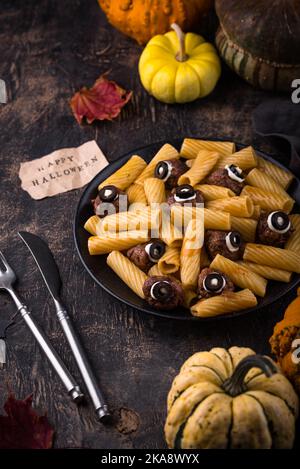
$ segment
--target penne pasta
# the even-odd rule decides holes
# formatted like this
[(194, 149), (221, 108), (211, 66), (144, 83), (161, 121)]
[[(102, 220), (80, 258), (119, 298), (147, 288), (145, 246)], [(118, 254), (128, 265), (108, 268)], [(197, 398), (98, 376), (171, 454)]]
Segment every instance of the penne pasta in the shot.
[(198, 154), (196, 158), (192, 167), (186, 172), (180, 176), (178, 181), (178, 185), (187, 184), (194, 186), (203, 180), (211, 171), (219, 159), (220, 157), (218, 153), (205, 150), (201, 150)]
[(235, 196), (230, 198), (214, 200), (215, 201), (210, 201), (205, 204), (206, 208), (212, 210), (224, 211), (229, 213), (237, 217), (251, 217), (254, 212), (254, 205), (252, 200), (250, 197), (244, 196), (243, 197)]
[(121, 212), (111, 215), (107, 216), (101, 220), (101, 233), (114, 232), (126, 231), (139, 230), (151, 230), (153, 234), (153, 237), (155, 237), (156, 231), (158, 232), (160, 228), (161, 217), (161, 213), (160, 209), (154, 209), (150, 207), (146, 207), (142, 210), (138, 210), (137, 212), (130, 211), (126, 212)]
[[(128, 207), (128, 212), (132, 213), (136, 213), (137, 214), (141, 213), (146, 210), (146, 211), (150, 208), (146, 205), (148, 204), (136, 202), (131, 204)], [(142, 187), (144, 186), (139, 186)]]
[(193, 159), (197, 157), (198, 153), (202, 150), (206, 150), (216, 152), (220, 155), (223, 156), (231, 155), (235, 150), (235, 145), (233, 142), (213, 141), (193, 139), (189, 138), (185, 138), (181, 147), (180, 154), (181, 157), (189, 159)]
[(118, 275), (129, 288), (141, 298), (144, 299), (143, 286), (148, 276), (142, 271), (125, 256), (121, 253), (117, 251), (112, 251), (107, 258), (107, 263), (112, 270)]
[(184, 236), (183, 229), (181, 229), (167, 222), (165, 223), (162, 221), (160, 238), (170, 247), (181, 247), (182, 241)]
[(239, 217), (231, 216), (231, 228), (233, 231), (237, 231), (241, 234), (243, 241), (248, 242), (254, 242), (256, 237), (256, 235), (257, 221), (251, 218), (243, 218)]
[(183, 287), (184, 293), (184, 307), (186, 308), (190, 308), (192, 303), (194, 302), (194, 300), (198, 298), (197, 292), (195, 290), (188, 288)]
[(286, 206), (287, 210), (291, 211), (295, 202), (287, 193), (278, 182), (273, 179), (272, 177), (256, 168), (253, 168), (246, 177), (246, 181), (249, 185), (257, 187), (266, 191), (267, 192), (276, 194), (280, 195), (284, 199), (289, 200), (290, 204)]
[(229, 259), (218, 254), (211, 263), (210, 268), (219, 270), (225, 274), (231, 279), (233, 283), (239, 287), (244, 289), (248, 289), (258, 296), (263, 297), (265, 296), (267, 284), (267, 280), (261, 276), (245, 267)]
[(216, 230), (226, 231), (231, 229), (231, 217), (230, 213), (216, 210), (211, 210), (207, 208), (204, 208), (204, 225), (205, 229), (209, 229)]
[(246, 246), (243, 258), (244, 260), (256, 263), (261, 265), (265, 265), (285, 270), (292, 272), (300, 273), (300, 252), (299, 254), (293, 251), (288, 250), (265, 245), (248, 243)]
[(204, 267), (209, 267), (211, 261), (208, 256), (207, 252), (205, 248), (205, 246), (203, 246), (201, 250), (200, 261), (200, 265), (201, 269), (206, 268)]
[(179, 271), (180, 265), (180, 250), (179, 248), (171, 247), (167, 247), (165, 254), (159, 259), (158, 264), (158, 269), (165, 275), (171, 274), (176, 272)]
[(249, 146), (231, 155), (221, 157), (216, 165), (214, 169), (219, 169), (223, 168), (227, 165), (233, 164), (239, 167), (243, 170), (248, 170), (253, 168), (257, 166), (257, 157), (255, 152), (253, 148)]
[(136, 185), (137, 184), (143, 185), (145, 180), (146, 179), (154, 176), (154, 171), (156, 166), (158, 162), (166, 160), (175, 159), (179, 159), (180, 156), (178, 152), (174, 147), (169, 144), (165, 144), (161, 148), (150, 162), (135, 181)]
[(211, 201), (213, 200), (226, 198), (235, 196), (235, 194), (231, 189), (224, 187), (215, 185), (203, 184), (199, 184), (194, 187), (194, 189), (201, 191), (203, 195), (205, 201)]
[(128, 249), (138, 244), (147, 242), (150, 238), (147, 231), (142, 231), (138, 230), (140, 231), (122, 232), (115, 234), (109, 233), (105, 236), (106, 235), (98, 236), (91, 236), (88, 241), (88, 248), (90, 255), (96, 255), (107, 254), (112, 251), (120, 251)]
[(193, 159), (187, 159), (185, 163), (188, 168), (191, 168), (192, 167), (195, 160)]
[(114, 185), (123, 191), (127, 189), (135, 180), (142, 172), (146, 168), (147, 164), (140, 156), (134, 155), (118, 170), (105, 180), (101, 182), (97, 189), (100, 189), (107, 185)]
[(247, 185), (246, 185), (241, 192), (241, 196), (245, 196), (250, 197), (255, 205), (259, 205), (263, 210), (269, 211), (278, 210), (282, 210), (288, 212), (291, 205), (289, 200), (285, 198), (278, 194), (267, 192), (263, 189)]
[(157, 263), (155, 264), (150, 268), (148, 272), (148, 276), (163, 276), (164, 274), (159, 270), (158, 265)]
[(215, 210), (212, 210), (205, 208), (190, 207), (184, 206), (185, 207), (173, 205), (171, 209), (171, 222), (177, 227), (186, 229), (187, 226), (191, 219), (195, 218), (200, 220), (204, 219), (204, 225), (205, 229), (221, 230), (226, 231), (231, 229), (231, 217), (229, 213)]
[(300, 214), (293, 214), (289, 216), (294, 230), (291, 235), (285, 246), (285, 250), (286, 249), (300, 253)]
[[(292, 174), (257, 155), (253, 147), (249, 146), (236, 151), (235, 143), (185, 138), (179, 152), (170, 144), (163, 145), (148, 164), (138, 155), (132, 155), (123, 166), (99, 185), (99, 189), (107, 185), (114, 185), (127, 194), (120, 196), (119, 207), (106, 208), (104, 204), (84, 224), (85, 230), (91, 235), (88, 240), (88, 250), (91, 255), (108, 254), (107, 263), (128, 287), (155, 308), (161, 306), (144, 297), (143, 286), (147, 278), (166, 276), (180, 283), (184, 293), (183, 306), (190, 309), (193, 315), (199, 317), (212, 317), (257, 306), (257, 297), (265, 297), (268, 280), (289, 283), (293, 272), (300, 273), (300, 214), (289, 215), (292, 225), (290, 236), (283, 249), (256, 243), (257, 226), (262, 213), (281, 210), (291, 214), (295, 201), (286, 191), (293, 178)], [(154, 176), (158, 162), (179, 159), (184, 157), (186, 166), (176, 185), (188, 184), (202, 193), (204, 203), (196, 203), (198, 199), (187, 192), (184, 203), (167, 204), (171, 191), (166, 181), (171, 175), (169, 170), (164, 180)], [(219, 254), (212, 259), (204, 245), (205, 230), (234, 231), (239, 233), (243, 241), (243, 259), (235, 262)], [(240, 291), (223, 293), (207, 298), (199, 299), (198, 292), (199, 273), (206, 266), (226, 274)], [(125, 256), (128, 249), (147, 242), (152, 239), (160, 239), (165, 245), (164, 253), (157, 262), (148, 254), (153, 261), (147, 275)], [(239, 197), (230, 188), (206, 183), (208, 175), (233, 163), (244, 171), (245, 184)], [(138, 248), (136, 255), (145, 255)], [(225, 243), (230, 248), (229, 239)]]
[(192, 219), (189, 223), (184, 237), (180, 254), (180, 275), (181, 281), (184, 287), (189, 288), (196, 288), (197, 284), (198, 277), (200, 272), (200, 262), (201, 250), (203, 245), (204, 239), (204, 228), (203, 224), (200, 224), (196, 219)]
[(260, 205), (254, 205), (254, 210), (253, 214), (251, 218), (255, 219), (253, 220), (258, 220), (260, 217), (262, 209), (261, 209)]
[(257, 300), (254, 294), (250, 290), (246, 289), (238, 292), (228, 292), (227, 294), (215, 296), (210, 298), (201, 300), (191, 307), (191, 312), (194, 316), (201, 317), (212, 317), (228, 313), (239, 311), (247, 308), (251, 308), (257, 306)]
[(166, 200), (166, 196), (165, 185), (164, 181), (161, 180), (156, 178), (147, 178), (144, 182), (144, 189), (148, 204), (149, 205), (150, 205), (154, 203), (163, 204)]
[(255, 273), (269, 280), (280, 281), (288, 283), (291, 279), (292, 273), (282, 269), (280, 269), (273, 267), (262, 265), (251, 262), (243, 261), (239, 261), (238, 264), (245, 267)]
[(128, 199), (128, 203), (129, 205), (134, 204), (142, 204), (147, 205), (147, 199), (143, 186), (134, 183), (129, 186), (126, 192)]
[(258, 166), (260, 170), (265, 172), (266, 174), (270, 176), (281, 186), (285, 189), (289, 189), (288, 188), (294, 178), (294, 176), (291, 172), (280, 167), (259, 156), (258, 157)]
[(98, 234), (100, 230), (99, 230), (101, 222), (101, 220), (97, 215), (93, 215), (87, 220), (84, 226), (85, 230), (86, 230), (92, 235), (96, 235)]

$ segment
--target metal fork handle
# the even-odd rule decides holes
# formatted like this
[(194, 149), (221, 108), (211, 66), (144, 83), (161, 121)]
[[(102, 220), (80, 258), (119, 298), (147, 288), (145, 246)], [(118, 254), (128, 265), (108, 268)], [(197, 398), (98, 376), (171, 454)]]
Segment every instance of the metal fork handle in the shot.
[(49, 360), (54, 369), (60, 378), (72, 400), (76, 402), (82, 401), (83, 395), (79, 387), (76, 382), (51, 344), (40, 327), (33, 318), (25, 305), (23, 305), (19, 310), (22, 317), (41, 348)]
[(20, 314), (43, 351), (61, 380), (72, 400), (77, 403), (81, 402), (84, 396), (76, 382), (66, 367), (62, 360), (53, 347), (51, 343), (40, 326), (37, 323), (34, 319), (26, 306), (21, 301), (13, 289), (8, 289), (17, 307)]
[(55, 302), (56, 304), (57, 315), (66, 338), (72, 351), (78, 367), (83, 379), (94, 407), (97, 418), (103, 422), (109, 418), (110, 414), (108, 407), (98, 385), (94, 374), (82, 346), (74, 329), (70, 318), (67, 312), (59, 302)]

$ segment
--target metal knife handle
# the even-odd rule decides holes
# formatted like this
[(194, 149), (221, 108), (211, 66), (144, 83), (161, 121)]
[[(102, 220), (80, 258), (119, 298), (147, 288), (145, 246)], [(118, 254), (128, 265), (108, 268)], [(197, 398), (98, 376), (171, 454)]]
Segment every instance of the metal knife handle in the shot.
[(57, 315), (64, 333), (73, 353), (79, 369), (87, 389), (94, 406), (97, 418), (101, 421), (106, 420), (110, 415), (107, 404), (100, 390), (93, 372), (87, 358), (82, 346), (74, 329), (70, 318), (66, 310), (65, 311), (57, 301), (56, 303)]
[(72, 400), (77, 403), (81, 402), (84, 396), (76, 382), (57, 353), (48, 339), (44, 332), (31, 315), (26, 306), (22, 303), (17, 295), (13, 290), (9, 290), (23, 319), (45, 354), (56, 372), (60, 378)]

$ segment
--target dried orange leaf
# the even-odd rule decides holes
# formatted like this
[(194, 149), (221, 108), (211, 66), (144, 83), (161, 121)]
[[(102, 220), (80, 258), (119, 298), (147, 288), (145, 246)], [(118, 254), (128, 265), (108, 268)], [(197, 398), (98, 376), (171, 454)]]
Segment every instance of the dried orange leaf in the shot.
[(72, 98), (70, 103), (74, 116), (80, 125), (85, 117), (89, 124), (96, 120), (111, 120), (119, 115), (122, 108), (130, 99), (132, 95), (132, 92), (128, 92), (120, 87), (114, 82), (107, 79), (105, 75), (99, 77), (91, 88), (83, 87)]

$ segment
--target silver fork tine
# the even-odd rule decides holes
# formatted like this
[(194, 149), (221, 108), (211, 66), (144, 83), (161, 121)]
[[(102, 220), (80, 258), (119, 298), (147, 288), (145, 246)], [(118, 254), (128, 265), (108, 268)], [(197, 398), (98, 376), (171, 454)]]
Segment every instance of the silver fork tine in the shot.
[[(7, 271), (13, 272), (12, 268), (11, 268), (6, 259), (4, 255), (0, 249), (0, 257), (2, 261), (2, 262), (6, 268), (6, 272)], [(0, 269), (2, 272), (1, 266)]]

